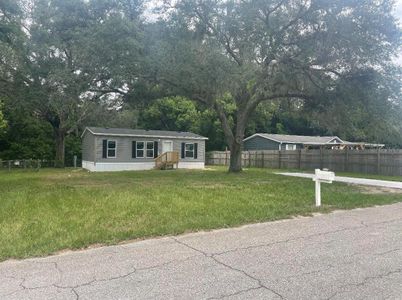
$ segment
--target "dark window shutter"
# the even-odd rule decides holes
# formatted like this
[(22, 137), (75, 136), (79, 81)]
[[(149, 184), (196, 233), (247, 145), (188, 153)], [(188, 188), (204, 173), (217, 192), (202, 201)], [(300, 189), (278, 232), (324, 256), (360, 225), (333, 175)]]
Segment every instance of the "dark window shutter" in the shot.
[(198, 157), (198, 143), (194, 143), (194, 159), (197, 159)]
[(181, 158), (185, 158), (185, 143), (182, 143), (181, 146)]
[(102, 156), (103, 158), (107, 158), (107, 141), (105, 138), (103, 141)]
[(136, 158), (136, 141), (132, 141), (132, 158)]
[(154, 158), (158, 157), (158, 141), (154, 141)]

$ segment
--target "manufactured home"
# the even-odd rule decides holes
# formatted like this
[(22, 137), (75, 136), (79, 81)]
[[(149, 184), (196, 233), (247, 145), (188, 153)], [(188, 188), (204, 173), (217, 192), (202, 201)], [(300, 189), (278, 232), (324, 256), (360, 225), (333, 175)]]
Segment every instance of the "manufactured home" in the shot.
[(339, 137), (335, 136), (306, 136), (290, 135), (274, 134), (258, 133), (244, 139), (244, 149), (248, 151), (249, 150), (295, 150), (313, 146), (334, 145), (338, 145), (344, 143)]
[(312, 136), (290, 135), (277, 134), (257, 133), (244, 139), (244, 150), (248, 151), (263, 150), (293, 150), (318, 148), (337, 149), (355, 149), (376, 148), (380, 148), (384, 147), (384, 144), (374, 144), (362, 142), (351, 142), (345, 141), (336, 136)]
[(162, 169), (170, 167), (196, 169), (202, 169), (205, 165), (205, 145), (207, 138), (191, 132), (184, 132), (152, 130), (113, 128), (86, 127), (82, 135), (82, 168), (92, 171), (111, 171), (134, 170), (145, 170), (157, 168)]

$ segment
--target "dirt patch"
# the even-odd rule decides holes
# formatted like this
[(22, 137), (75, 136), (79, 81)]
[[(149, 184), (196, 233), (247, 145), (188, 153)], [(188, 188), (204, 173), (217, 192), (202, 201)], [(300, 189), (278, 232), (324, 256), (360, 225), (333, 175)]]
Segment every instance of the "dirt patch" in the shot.
[(389, 188), (385, 187), (366, 186), (359, 186), (359, 190), (364, 194), (402, 194), (402, 189)]

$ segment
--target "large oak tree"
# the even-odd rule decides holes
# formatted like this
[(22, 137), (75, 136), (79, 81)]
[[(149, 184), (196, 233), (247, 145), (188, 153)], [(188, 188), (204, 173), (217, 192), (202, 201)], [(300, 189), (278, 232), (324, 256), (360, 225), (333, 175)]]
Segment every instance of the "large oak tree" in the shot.
[[(24, 99), (36, 115), (50, 124), (53, 129), (56, 148), (56, 154), (55, 159), (58, 165), (64, 165), (65, 155), (65, 141), (66, 137), (83, 125), (88, 118), (95, 119), (89, 114), (95, 114), (98, 106), (113, 107), (118, 101), (116, 94), (121, 93), (124, 88), (125, 71), (129, 67), (139, 64), (136, 58), (140, 47), (139, 43), (138, 14), (142, 1), (127, 0), (123, 1), (81, 0), (34, 0), (33, 8), (29, 15), (30, 22), (25, 62), (28, 70), (26, 84), (29, 88), (30, 95)], [(130, 70), (135, 73), (132, 67)]]
[(169, 27), (161, 35), (164, 41), (155, 47), (155, 54), (161, 62), (158, 75), (162, 82), (206, 106), (214, 109), (219, 116), (231, 154), (230, 171), (236, 172), (241, 170), (241, 152), (246, 127), (250, 117), (262, 102), (286, 99), (297, 101), (299, 106), (322, 101), (346, 77), (370, 69), (376, 70), (377, 74), (387, 75), (392, 65), (392, 59), (400, 45), (401, 34), (391, 13), (393, 1), (357, 0), (330, 1), (324, 0), (253, 0), (241, 1), (219, 0), (179, 0), (167, 5)]

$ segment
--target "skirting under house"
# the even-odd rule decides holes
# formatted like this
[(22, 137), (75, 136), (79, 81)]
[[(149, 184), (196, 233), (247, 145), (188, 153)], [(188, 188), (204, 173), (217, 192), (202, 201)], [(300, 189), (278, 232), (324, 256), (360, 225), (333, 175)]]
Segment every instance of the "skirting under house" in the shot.
[[(85, 161), (82, 161), (82, 168), (86, 169), (92, 172), (98, 171), (96, 172), (119, 171), (125, 171), (146, 170), (150, 170), (155, 168), (155, 162), (133, 163), (97, 163)], [(185, 169), (205, 169), (205, 162), (178, 162), (178, 168)]]

